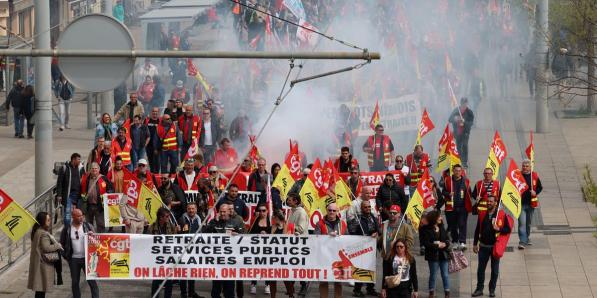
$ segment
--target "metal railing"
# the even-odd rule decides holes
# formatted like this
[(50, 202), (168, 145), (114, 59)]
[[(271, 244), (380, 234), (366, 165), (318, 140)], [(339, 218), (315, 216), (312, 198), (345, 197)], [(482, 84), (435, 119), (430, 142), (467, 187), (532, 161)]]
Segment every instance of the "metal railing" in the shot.
[[(18, 241), (13, 243), (12, 240), (2, 233), (0, 233), (0, 275), (8, 269), (17, 261), (22, 257), (29, 253), (31, 242), (29, 232), (23, 238)], [(63, 221), (62, 216), (58, 214), (53, 195), (54, 185), (40, 195), (31, 200), (23, 206), (32, 216), (36, 216), (38, 212), (44, 211), (51, 215), (53, 220), (52, 231), (55, 232), (63, 225)]]

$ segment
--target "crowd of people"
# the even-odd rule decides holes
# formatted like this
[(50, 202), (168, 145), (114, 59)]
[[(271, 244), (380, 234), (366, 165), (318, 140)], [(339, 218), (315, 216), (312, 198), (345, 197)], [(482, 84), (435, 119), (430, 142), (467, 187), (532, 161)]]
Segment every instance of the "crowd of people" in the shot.
[[(105, 226), (102, 196), (107, 193), (125, 193), (127, 172), (158, 193), (164, 205), (157, 212), (155, 222), (150, 225), (142, 213), (123, 202), (120, 207), (125, 233), (144, 233), (156, 235), (197, 233), (327, 235), (333, 236), (356, 235), (376, 238), (382, 263), (382, 285), (354, 283), (353, 296), (417, 297), (420, 287), (414, 255), (417, 249), (428, 263), (429, 277), (427, 289), (430, 297), (436, 297), (436, 273), (440, 271), (445, 298), (450, 296), (448, 266), (452, 251), (467, 250), (467, 220), (472, 215), (478, 216), (472, 248), (479, 257), (475, 297), (483, 294), (486, 265), (491, 260), (490, 297), (494, 297), (500, 260), (491, 254), (498, 233), (507, 234), (515, 227), (507, 225), (499, 227), (494, 223), (501, 189), (490, 168), (483, 169), (483, 179), (472, 184), (468, 177), (468, 140), (475, 117), (465, 97), (449, 117), (463, 163), (443, 172), (437, 182), (433, 176), (429, 177), (437, 204), (424, 212), (417, 232), (403, 215), (425, 172), (431, 172), (431, 160), (421, 144), (403, 156), (397, 153), (391, 138), (380, 123), (359, 148), (354, 134), (361, 122), (344, 104), (340, 111), (344, 123), (335, 146), (341, 155), (333, 157), (335, 170), (344, 175), (352, 194), (352, 205), (343, 211), (333, 202), (326, 206), (326, 214), (310, 231), (309, 216), (303, 207), (300, 191), (313, 165), (301, 151), (303, 177), (296, 182), (283, 202), (279, 189), (272, 189), (273, 211), (266, 208), (266, 192), (281, 170), (280, 163), (269, 163), (260, 155), (240, 155), (255, 145), (250, 141), (251, 124), (246, 112), (240, 111), (228, 126), (218, 88), (192, 78), (189, 74), (194, 66), (191, 59), (162, 59), (159, 64), (148, 58), (135, 72), (135, 88), (114, 114), (103, 114), (94, 132), (94, 144), (83, 164), (81, 154), (75, 153), (58, 171), (56, 197), (63, 210), (64, 228), (58, 241), (50, 233), (50, 214), (40, 213), (32, 233), (29, 286), (40, 298), (51, 288), (55, 273), (60, 276), (61, 260), (45, 260), (44, 254), (59, 251), (70, 267), (73, 297), (81, 297), (79, 285), (81, 271), (84, 267), (84, 234), (118, 231)], [(309, 41), (298, 38), (295, 26), (267, 16), (266, 12), (297, 23), (301, 20), (279, 1), (248, 0), (239, 5), (231, 2), (229, 7), (239, 42), (244, 49), (258, 51), (277, 48), (294, 49), (309, 45)], [(522, 194), (522, 213), (518, 221), (519, 250), (531, 246), (530, 236), (532, 215), (542, 188), (538, 174), (531, 171), (531, 161), (523, 160), (522, 174), (530, 188)], [(302, 0), (311, 25), (324, 29), (336, 14), (344, 13), (336, 1)], [(471, 60), (454, 59), (454, 65), (468, 75), (462, 79), (471, 91), (473, 105), (480, 101), (482, 80), (476, 74), (478, 55), (481, 50), (471, 46)], [(388, 37), (387, 44), (390, 48), (413, 35), (427, 36), (425, 32), (416, 34), (408, 28), (405, 7), (382, 0), (379, 8), (389, 7), (398, 15), (396, 40)], [(69, 105), (75, 90), (65, 78), (55, 79), (55, 94), (61, 105), (60, 130), (68, 129)], [(189, 50), (192, 46), (188, 31), (165, 30), (161, 31), (160, 50)], [(214, 280), (211, 289), (211, 297), (244, 297), (243, 282)], [(17, 116), (33, 110), (31, 106), (14, 103), (33, 102), (32, 89), (17, 80), (11, 102)], [(167, 280), (163, 290), (166, 297), (171, 297), (174, 285), (179, 284), (181, 297), (199, 297), (193, 280)], [(248, 229), (244, 223), (250, 211), (238, 194), (245, 190), (261, 193), (253, 224)], [(422, 64), (420, 70), (407, 63), (412, 70), (410, 79), (428, 76), (428, 82), (438, 81), (446, 75), (431, 63)], [(420, 55), (434, 56), (424, 61), (436, 61), (444, 49), (430, 36), (420, 39)], [(375, 192), (361, 177), (366, 170), (373, 172), (387, 172), (383, 182)], [(297, 291), (294, 282), (284, 281), (288, 297), (305, 296), (311, 283), (302, 281)], [(266, 74), (253, 69), (248, 94), (261, 87)], [(389, 87), (385, 91), (405, 92), (409, 78)], [(264, 293), (274, 298), (277, 294), (276, 282), (267, 281)], [(319, 282), (320, 297), (329, 297), (329, 283)], [(443, 83), (436, 83), (433, 98), (444, 97)], [(88, 281), (93, 298), (100, 296), (97, 282)], [(358, 148), (367, 156), (366, 163), (353, 156)], [(342, 283), (333, 283), (335, 297), (341, 297)], [(23, 137), (23, 123), (20, 117), (20, 131), (15, 124), (15, 137)], [(210, 205), (218, 211), (214, 219), (207, 221)], [(153, 296), (163, 280), (153, 280), (151, 290)], [(399, 276), (400, 284), (393, 287), (387, 277)], [(199, 195), (188, 201), (184, 191), (196, 191)], [(250, 294), (258, 294), (255, 280), (250, 286)], [(459, 22), (472, 22), (472, 17), (465, 14)], [(415, 247), (415, 233), (419, 235), (420, 248)], [(389, 12), (381, 9), (376, 13), (383, 16)], [(288, 215), (283, 212), (284, 206), (290, 208)], [(452, 77), (457, 88), (459, 78)]]

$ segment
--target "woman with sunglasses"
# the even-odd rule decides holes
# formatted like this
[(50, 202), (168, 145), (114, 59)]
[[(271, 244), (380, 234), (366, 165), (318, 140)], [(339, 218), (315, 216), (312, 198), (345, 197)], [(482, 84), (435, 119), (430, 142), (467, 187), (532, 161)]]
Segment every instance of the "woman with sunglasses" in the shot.
[[(265, 203), (259, 203), (255, 211), (255, 217), (249, 232), (251, 234), (271, 234), (272, 226), (268, 215), (268, 211)], [(250, 294), (256, 294), (257, 281), (251, 281), (251, 287)], [(270, 294), (270, 289), (269, 282), (266, 281), (265, 294)]]
[[(391, 262), (384, 262), (383, 265), (382, 291), (381, 296), (383, 298), (405, 298), (418, 297), (418, 281), (416, 269), (416, 262), (414, 257), (410, 253), (405, 240), (401, 239), (397, 239), (392, 246), (390, 258)], [(386, 282), (385, 277), (392, 276), (400, 274), (400, 283), (397, 287), (389, 288)]]

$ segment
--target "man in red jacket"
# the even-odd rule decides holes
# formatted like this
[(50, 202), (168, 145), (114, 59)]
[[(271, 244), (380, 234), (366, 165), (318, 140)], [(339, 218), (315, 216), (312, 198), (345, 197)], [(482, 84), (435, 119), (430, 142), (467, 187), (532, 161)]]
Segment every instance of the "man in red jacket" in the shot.
[[(178, 165), (179, 161), (178, 156), (178, 131), (177, 126), (173, 123), (170, 115), (164, 114), (161, 122), (158, 126), (157, 132), (159, 138), (161, 142), (161, 154), (160, 158), (161, 166), (161, 173), (163, 174), (168, 173), (172, 174), (176, 173), (176, 169)], [(170, 165), (170, 169), (168, 169), (168, 164)]]
[(201, 133), (201, 129), (202, 125), (201, 120), (199, 116), (193, 114), (193, 107), (190, 105), (186, 105), (184, 109), (185, 111), (183, 116), (178, 119), (178, 126), (180, 131), (182, 135), (182, 145), (180, 153), (180, 160), (183, 160), (193, 142), (193, 140), (199, 137)]
[[(106, 193), (113, 193), (113, 188), (111, 182), (104, 176), (99, 173), (99, 164), (92, 162), (90, 173), (83, 177), (81, 184), (81, 195), (82, 201), (75, 206), (85, 207), (86, 213), (86, 221), (91, 224), (95, 223), (95, 228), (98, 233), (102, 233), (105, 229), (103, 200), (102, 196)], [(82, 206), (84, 204), (87, 206)]]

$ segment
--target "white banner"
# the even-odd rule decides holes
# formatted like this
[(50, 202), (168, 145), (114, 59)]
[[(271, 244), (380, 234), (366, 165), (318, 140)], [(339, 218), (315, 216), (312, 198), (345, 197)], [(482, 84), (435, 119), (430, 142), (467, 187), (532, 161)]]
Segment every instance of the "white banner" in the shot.
[(352, 282), (374, 282), (376, 270), (376, 241), (373, 237), (347, 235), (336, 237), (324, 235), (297, 236), (291, 235), (256, 235), (198, 234), (196, 238), (191, 235), (94, 234), (86, 236), (86, 279), (163, 279), (168, 276), (173, 279), (214, 280), (284, 280), (307, 281)]
[[(379, 101), (380, 118), (380, 122), (384, 127), (384, 134), (389, 135), (400, 132), (412, 130), (416, 131), (419, 125), (421, 113), (421, 109), (420, 102), (418, 98), (418, 94), (409, 94), (401, 97), (384, 99)], [(375, 101), (357, 104), (357, 114), (361, 121), (358, 134), (360, 136), (371, 136), (373, 132), (369, 125), (370, 120), (375, 107)]]

